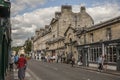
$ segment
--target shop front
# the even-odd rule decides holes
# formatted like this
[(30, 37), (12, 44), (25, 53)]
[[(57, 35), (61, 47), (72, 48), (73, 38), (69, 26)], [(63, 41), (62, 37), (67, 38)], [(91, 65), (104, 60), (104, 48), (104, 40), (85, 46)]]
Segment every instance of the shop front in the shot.
[(119, 40), (114, 40), (101, 42), (95, 43), (90, 44), (82, 45), (77, 46), (78, 51), (79, 53), (78, 57), (79, 59), (77, 60), (81, 60), (83, 66), (97, 67), (98, 66), (97, 64), (98, 58), (100, 55), (105, 56), (107, 57), (105, 57), (107, 61), (107, 69), (116, 70), (120, 71), (120, 40), (118, 39)]

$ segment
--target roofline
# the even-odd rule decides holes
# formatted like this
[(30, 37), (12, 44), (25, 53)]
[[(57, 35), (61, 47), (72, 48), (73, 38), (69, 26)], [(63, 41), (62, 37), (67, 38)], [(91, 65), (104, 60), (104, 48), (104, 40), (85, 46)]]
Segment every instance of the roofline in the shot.
[(113, 18), (109, 20), (105, 21), (101, 23), (99, 23), (87, 29), (89, 30), (86, 31), (90, 31), (98, 29), (106, 26), (120, 21), (120, 16)]

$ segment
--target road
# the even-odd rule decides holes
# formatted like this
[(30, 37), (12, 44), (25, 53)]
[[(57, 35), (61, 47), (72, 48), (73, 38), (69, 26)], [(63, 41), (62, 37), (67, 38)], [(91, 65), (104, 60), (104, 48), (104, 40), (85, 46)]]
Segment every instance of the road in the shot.
[(78, 67), (71, 67), (71, 65), (60, 63), (50, 63), (42, 62), (34, 60), (30, 60), (28, 63), (28, 67), (34, 76), (38, 78), (35, 80), (120, 80), (120, 76), (113, 75), (104, 73), (100, 73), (100, 72), (93, 71), (82, 69)]

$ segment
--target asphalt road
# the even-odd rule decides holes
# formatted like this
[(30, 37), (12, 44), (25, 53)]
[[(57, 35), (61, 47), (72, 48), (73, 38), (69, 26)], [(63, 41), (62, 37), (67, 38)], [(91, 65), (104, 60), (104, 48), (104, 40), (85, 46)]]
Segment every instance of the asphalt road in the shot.
[(32, 76), (33, 74), (35, 78), (36, 76), (36, 80), (120, 80), (120, 76), (113, 75), (104, 73), (102, 73), (94, 71), (87, 70), (76, 67), (71, 67), (71, 65), (58, 63), (50, 63), (42, 62), (34, 60), (30, 60), (28, 63), (28, 67), (32, 73)]

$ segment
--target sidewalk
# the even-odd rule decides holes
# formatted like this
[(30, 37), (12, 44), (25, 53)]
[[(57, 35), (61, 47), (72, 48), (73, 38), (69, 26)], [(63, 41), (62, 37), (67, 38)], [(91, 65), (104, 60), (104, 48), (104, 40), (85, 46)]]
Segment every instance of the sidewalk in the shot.
[[(19, 80), (18, 77), (18, 70), (13, 69), (15, 70), (11, 71), (8, 70), (7, 74), (5, 78), (5, 80)], [(29, 73), (28, 68), (26, 71), (25, 80), (37, 80), (35, 79), (34, 79), (32, 75)]]
[[(115, 75), (120, 76), (120, 71), (108, 70), (104, 71), (104, 70), (100, 73), (103, 73)], [(88, 70), (97, 71), (98, 73), (98, 69), (95, 67), (88, 67), (80, 66), (76, 65), (76, 67)]]
[(8, 70), (7, 74), (5, 78), (5, 80), (14, 80), (14, 72), (9, 70)]

